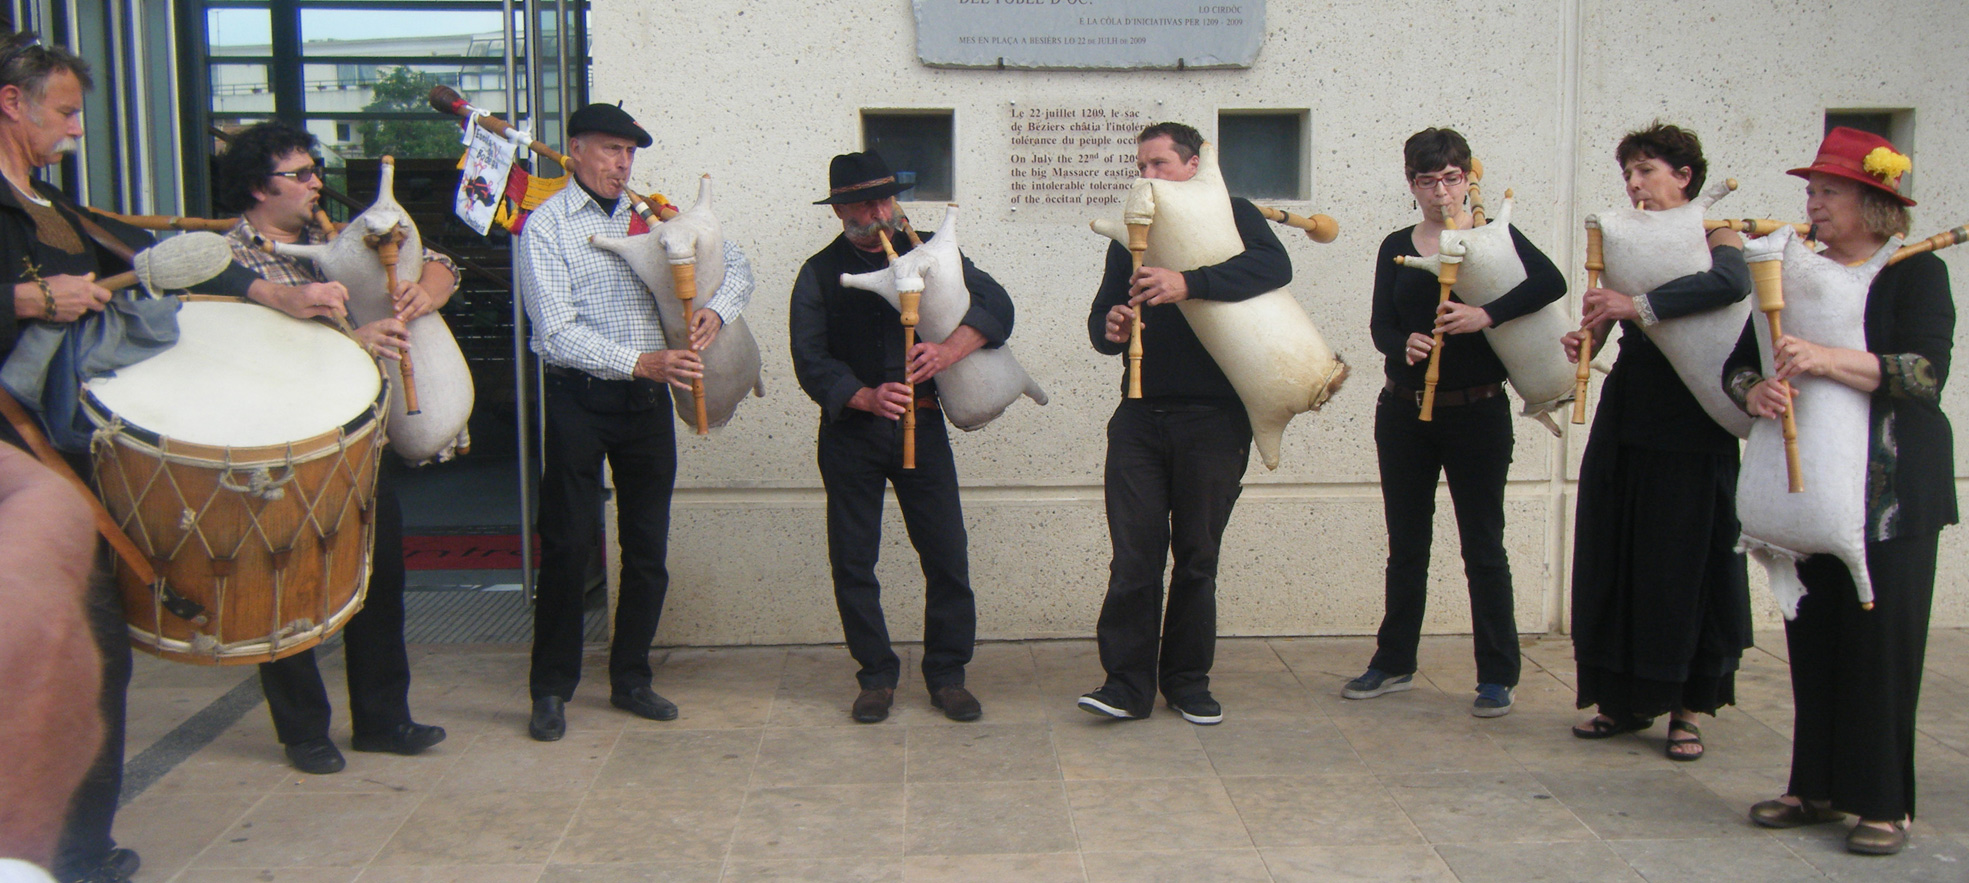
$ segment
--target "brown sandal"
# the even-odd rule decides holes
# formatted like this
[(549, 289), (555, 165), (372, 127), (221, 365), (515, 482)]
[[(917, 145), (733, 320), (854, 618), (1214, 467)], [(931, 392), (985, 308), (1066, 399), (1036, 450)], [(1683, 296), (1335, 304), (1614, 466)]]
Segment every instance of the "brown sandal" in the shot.
[[(1702, 758), (1706, 750), (1702, 742), (1700, 730), (1696, 724), (1690, 721), (1672, 719), (1669, 723), (1665, 753), (1669, 759), (1681, 762), (1692, 762)], [(1679, 739), (1675, 738), (1678, 732), (1688, 733), (1689, 738)]]

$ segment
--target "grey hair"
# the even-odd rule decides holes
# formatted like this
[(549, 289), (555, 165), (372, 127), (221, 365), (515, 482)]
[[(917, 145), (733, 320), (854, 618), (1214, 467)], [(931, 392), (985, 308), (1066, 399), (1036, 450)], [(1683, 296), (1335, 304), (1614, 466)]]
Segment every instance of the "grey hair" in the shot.
[(18, 88), (36, 102), (44, 96), (48, 79), (58, 71), (68, 71), (77, 78), (85, 91), (94, 88), (87, 60), (61, 47), (44, 44), (35, 32), (24, 31), (10, 34), (0, 39), (0, 87), (11, 85)]
[(1874, 187), (1861, 187), (1860, 192), (1859, 214), (1864, 228), (1870, 233), (1880, 236), (1907, 235), (1912, 227), (1911, 211), (1898, 198), (1884, 190)]

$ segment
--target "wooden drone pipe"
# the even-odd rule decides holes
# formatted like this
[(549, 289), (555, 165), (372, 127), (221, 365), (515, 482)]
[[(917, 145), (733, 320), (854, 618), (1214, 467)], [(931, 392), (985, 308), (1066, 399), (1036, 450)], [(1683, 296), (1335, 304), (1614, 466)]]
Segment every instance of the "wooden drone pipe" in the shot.
[[(670, 263), (675, 292), (681, 304), (687, 333), (694, 328), (696, 287), (694, 262), (686, 261)], [(699, 435), (708, 435), (708, 420), (703, 377), (691, 379), (690, 390), (693, 405), (695, 433)]]
[(1938, 250), (1969, 241), (1969, 225), (1963, 225), (1937, 234), (1915, 243), (1906, 245), (1896, 251), (1887, 262), (1889, 266), (1916, 255)]
[[(1423, 397), (1420, 406), (1419, 420), (1430, 423), (1433, 419), (1433, 407), (1440, 376), (1440, 359), (1445, 340), (1445, 334), (1438, 325), (1432, 336), (1433, 341), (1425, 374)], [(1439, 279), (1440, 291), (1436, 317), (1440, 320), (1442, 305), (1449, 301), (1453, 286), (1459, 278), (1461, 255), (1440, 251)], [(1455, 230), (1455, 206), (1444, 206), (1443, 219), (1446, 230)]]
[(144, 215), (131, 215), (99, 210), (91, 210), (102, 216), (141, 229), (160, 231), (203, 231), (225, 233), (238, 224), (238, 219), (210, 219), (180, 216)]
[[(1771, 345), (1774, 353), (1783, 335), (1781, 315), (1784, 305), (1782, 286), (1783, 260), (1761, 260), (1750, 264), (1750, 270), (1759, 310), (1766, 315), (1769, 324)], [(1797, 434), (1795, 403), (1787, 407), (1782, 417), (1782, 430), (1788, 477), (1789, 493), (1801, 493), (1805, 490)], [(1780, 382), (1780, 386), (1789, 391), (1789, 384)]]
[[(1139, 399), (1143, 397), (1142, 384), (1142, 362), (1144, 354), (1142, 313), (1147, 304), (1140, 304), (1135, 307), (1131, 318), (1129, 340), (1127, 352), (1128, 375), (1127, 399)], [(1131, 257), (1130, 283), (1143, 267), (1151, 224), (1128, 222), (1128, 240), (1127, 248)]]
[[(903, 469), (916, 469), (916, 446), (917, 408), (915, 384), (909, 377), (909, 353), (915, 345), (915, 334), (920, 315), (921, 288), (907, 289), (898, 284), (898, 294), (900, 318), (904, 333), (904, 380), (908, 393), (908, 400), (903, 415)], [(898, 256), (886, 231), (878, 228), (877, 233), (884, 254), (892, 266)]]
[(1325, 244), (1335, 240), (1339, 232), (1338, 222), (1330, 216), (1323, 214), (1316, 214), (1309, 217), (1302, 216), (1267, 206), (1259, 206), (1260, 213), (1268, 220), (1304, 231), (1307, 237), (1317, 243)]
[[(470, 104), (453, 88), (443, 85), (432, 86), (428, 97), (429, 105), (439, 112), (469, 118), (479, 109)], [(527, 146), (530, 151), (554, 161), (566, 169), (572, 169), (573, 164), (568, 156), (537, 140), (529, 140)], [(510, 138), (516, 130), (508, 123), (493, 115), (484, 114), (477, 117), (477, 124), (499, 136)], [(676, 208), (665, 205), (657, 208), (654, 212), (658, 220), (667, 220), (679, 213)], [(654, 202), (646, 197), (629, 191), (633, 203), (639, 200)]]
[(1704, 220), (1703, 225), (1705, 232), (1720, 229), (1726, 229), (1754, 236), (1764, 236), (1775, 233), (1778, 229), (1789, 226), (1799, 237), (1810, 240), (1815, 238), (1815, 226), (1810, 224), (1785, 222), (1771, 219), (1723, 219), (1719, 220)]
[[(1583, 425), (1586, 421), (1586, 410), (1594, 345), (1592, 329), (1586, 325), (1582, 315), (1582, 328), (1586, 333), (1581, 339), (1578, 352), (1578, 365), (1575, 380), (1575, 396), (1571, 418), (1572, 424)], [(1587, 226), (1586, 231), (1587, 243), (1585, 264), (1588, 291), (1598, 287), (1601, 273), (1604, 269), (1603, 231), (1596, 226)]]

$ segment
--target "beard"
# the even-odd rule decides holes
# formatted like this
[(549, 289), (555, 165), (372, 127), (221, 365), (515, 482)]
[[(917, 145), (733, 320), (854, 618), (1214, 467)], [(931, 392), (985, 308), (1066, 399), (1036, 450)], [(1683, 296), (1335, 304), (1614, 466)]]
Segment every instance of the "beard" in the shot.
[(892, 241), (901, 234), (906, 218), (899, 212), (886, 221), (878, 220), (863, 224), (855, 224), (843, 221), (844, 234), (852, 241), (865, 242), (874, 242), (879, 231), (887, 234)]

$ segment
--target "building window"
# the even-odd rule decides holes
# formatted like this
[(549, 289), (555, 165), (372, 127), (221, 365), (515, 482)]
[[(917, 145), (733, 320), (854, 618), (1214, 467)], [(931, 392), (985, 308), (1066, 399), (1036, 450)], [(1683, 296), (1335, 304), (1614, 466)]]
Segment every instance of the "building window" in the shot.
[(1256, 199), (1304, 200), (1310, 198), (1306, 170), (1308, 163), (1307, 143), (1308, 113), (1302, 110), (1223, 110), (1219, 112), (1217, 141), (1220, 164), (1228, 190), (1234, 196)]
[[(1842, 126), (1878, 135), (1891, 141), (1897, 150), (1912, 159), (1914, 155), (1914, 110), (1909, 108), (1868, 108), (1864, 109), (1827, 109), (1824, 114), (1824, 130), (1829, 133), (1832, 128)], [(1913, 199), (1916, 174), (1911, 170), (1903, 175), (1899, 183), (1901, 193)]]
[(863, 110), (862, 117), (864, 149), (878, 152), (900, 181), (914, 185), (896, 196), (901, 201), (949, 201), (954, 198), (953, 151), (953, 113), (949, 110)]

